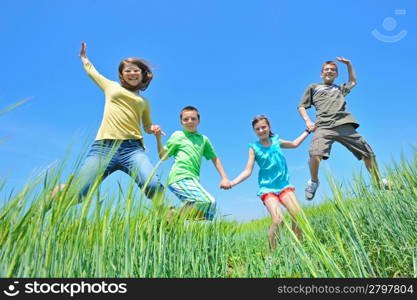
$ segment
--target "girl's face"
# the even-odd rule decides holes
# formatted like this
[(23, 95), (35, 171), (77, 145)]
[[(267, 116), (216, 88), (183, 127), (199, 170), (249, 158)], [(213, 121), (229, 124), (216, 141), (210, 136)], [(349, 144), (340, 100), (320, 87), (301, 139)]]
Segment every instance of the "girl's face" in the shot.
[(268, 139), (269, 137), (270, 132), (270, 128), (266, 120), (264, 119), (262, 119), (255, 124), (253, 128), (255, 132), (259, 139)]
[(122, 76), (125, 82), (129, 84), (129, 85), (133, 87), (137, 87), (141, 83), (143, 78), (142, 71), (137, 65), (129, 63), (127, 63), (123, 69), (122, 72)]

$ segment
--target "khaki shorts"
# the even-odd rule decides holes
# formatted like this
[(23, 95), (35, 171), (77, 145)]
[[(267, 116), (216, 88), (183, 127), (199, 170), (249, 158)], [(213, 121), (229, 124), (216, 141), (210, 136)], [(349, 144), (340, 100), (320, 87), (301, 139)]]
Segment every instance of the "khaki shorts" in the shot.
[(311, 143), (309, 152), (310, 156), (320, 156), (324, 159), (328, 159), (330, 155), (332, 144), (336, 141), (342, 144), (360, 160), (363, 158), (370, 158), (375, 156), (369, 144), (365, 140), (354, 128), (351, 124), (345, 124), (330, 129), (326, 129), (318, 128), (315, 132), (314, 136)]

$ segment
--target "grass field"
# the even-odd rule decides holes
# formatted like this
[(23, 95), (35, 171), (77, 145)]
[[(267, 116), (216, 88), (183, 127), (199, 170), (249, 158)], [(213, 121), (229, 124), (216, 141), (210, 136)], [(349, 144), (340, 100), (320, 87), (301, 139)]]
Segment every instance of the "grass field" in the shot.
[[(269, 257), (267, 243), (267, 230), (270, 223), (269, 217), (243, 224), (218, 220), (212, 223), (188, 222), (178, 218), (167, 224), (165, 217), (167, 212), (165, 207), (158, 204), (145, 206), (148, 200), (140, 200), (132, 185), (112, 196), (101, 195), (99, 188), (88, 195), (82, 205), (70, 205), (75, 198), (74, 183), (61, 193), (53, 200), (50, 210), (50, 191), (57, 183), (61, 173), (41, 176), (27, 185), (18, 195), (10, 197), (0, 210), (0, 277), (150, 277), (154, 278), (189, 277), (218, 278), (249, 277), (417, 277), (417, 152), (409, 162), (403, 159), (386, 170), (394, 187), (402, 187), (388, 191), (369, 186), (359, 176), (353, 179), (351, 186), (342, 188), (333, 181), (333, 195), (323, 205), (306, 209), (300, 221), (305, 236), (301, 242), (290, 232), (288, 219), (284, 224), (276, 251)], [(0, 190), (4, 189), (5, 182), (0, 182)], [(104, 197), (111, 197), (110, 201), (102, 201)]]

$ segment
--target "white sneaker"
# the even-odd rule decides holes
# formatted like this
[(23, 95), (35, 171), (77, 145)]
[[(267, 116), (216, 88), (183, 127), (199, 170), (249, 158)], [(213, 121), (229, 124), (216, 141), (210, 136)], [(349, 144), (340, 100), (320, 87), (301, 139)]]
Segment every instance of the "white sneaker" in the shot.
[(383, 188), (386, 190), (389, 190), (391, 185), (387, 178), (384, 178), (380, 181), (382, 181)]
[(313, 181), (311, 180), (312, 179), (308, 180), (306, 189), (305, 190), (305, 198), (308, 200), (312, 200), (314, 197), (316, 192), (319, 185), (319, 184), (318, 180), (317, 182)]

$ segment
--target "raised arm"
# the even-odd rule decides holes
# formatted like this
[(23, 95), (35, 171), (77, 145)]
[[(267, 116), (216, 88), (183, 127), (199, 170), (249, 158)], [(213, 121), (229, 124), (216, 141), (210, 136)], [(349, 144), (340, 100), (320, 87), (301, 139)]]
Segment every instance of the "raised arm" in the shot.
[(245, 169), (234, 179), (230, 182), (232, 187), (242, 182), (251, 176), (253, 170), (255, 158), (255, 154), (253, 149), (251, 148), (249, 148), (248, 159)]
[(81, 61), (85, 70), (90, 78), (104, 91), (111, 83), (112, 82), (100, 74), (98, 72), (94, 67), (93, 65), (87, 57), (86, 54), (86, 43), (82, 42), (79, 56), (80, 56)]
[(306, 129), (301, 135), (292, 141), (288, 141), (280, 139), (281, 147), (282, 148), (297, 148), (307, 137), (311, 132), (310, 133), (309, 129)]
[(336, 59), (341, 62), (345, 64), (347, 66), (349, 77), (349, 82), (350, 88), (352, 88), (357, 85), (357, 80), (355, 71), (350, 60), (346, 59), (343, 57), (337, 57)]

